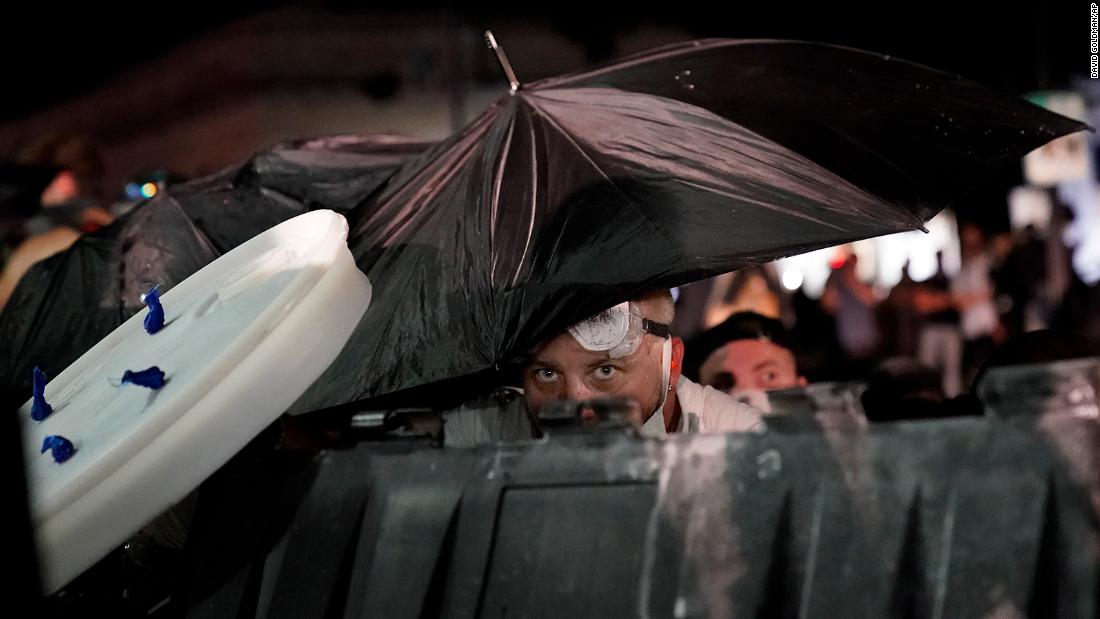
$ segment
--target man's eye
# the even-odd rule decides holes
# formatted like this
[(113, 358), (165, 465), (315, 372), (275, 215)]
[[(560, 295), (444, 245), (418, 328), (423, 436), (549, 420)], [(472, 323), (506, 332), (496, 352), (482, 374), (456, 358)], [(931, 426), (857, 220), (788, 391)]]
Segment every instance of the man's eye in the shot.
[(613, 366), (608, 365), (604, 365), (597, 368), (594, 372), (596, 377), (602, 379), (609, 379), (616, 375), (617, 369)]
[(555, 381), (557, 378), (557, 372), (551, 369), (546, 368), (542, 368), (535, 371), (535, 377), (540, 382), (547, 383)]

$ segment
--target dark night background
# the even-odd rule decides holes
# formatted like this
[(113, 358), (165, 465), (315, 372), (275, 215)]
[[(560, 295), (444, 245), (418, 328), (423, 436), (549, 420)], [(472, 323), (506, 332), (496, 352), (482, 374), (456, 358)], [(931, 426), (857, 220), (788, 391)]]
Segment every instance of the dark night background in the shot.
[(959, 74), (1010, 93), (1068, 86), (1072, 74), (1084, 75), (1088, 69), (1088, 3), (1054, 3), (988, 4), (980, 11), (959, 9), (963, 3), (886, 3), (876, 8), (835, 6), (825, 3), (800, 7), (785, 3), (712, 3), (689, 0), (666, 4), (607, 3), (592, 13), (590, 3), (552, 2), (553, 10), (531, 3), (484, 2), (444, 4), (412, 0), (404, 2), (279, 2), (251, 0), (229, 4), (187, 3), (174, 8), (148, 4), (86, 4), (70, 7), (48, 2), (28, 8), (9, 6), (0, 26), (0, 51), (5, 59), (5, 95), (0, 98), (0, 123), (95, 86), (125, 68), (161, 54), (194, 35), (250, 13), (282, 6), (301, 6), (338, 11), (439, 11), (476, 25), (490, 16), (519, 16), (552, 23), (563, 34), (583, 44), (593, 62), (616, 55), (607, 34), (624, 31), (641, 22), (681, 26), (698, 36), (807, 39), (852, 46), (897, 56)]
[[(438, 14), (440, 22), (463, 23), (477, 30), (494, 18), (520, 18), (547, 24), (582, 47), (590, 64), (617, 56), (613, 36), (644, 24), (678, 27), (697, 37), (774, 38), (813, 40), (856, 47), (888, 54), (958, 74), (1011, 94), (1022, 95), (1034, 90), (1068, 88), (1088, 71), (1088, 2), (989, 4), (976, 9), (962, 9), (963, 2), (886, 3), (873, 7), (820, 4), (702, 2), (691, 0), (663, 4), (607, 3), (592, 11), (593, 3), (568, 2), (538, 3), (505, 2), (443, 3), (416, 0), (363, 3), (344, 0), (286, 2), (249, 0), (243, 2), (164, 5), (123, 3), (69, 6), (51, 3), (5, 9), (8, 14), (0, 23), (0, 53), (4, 58), (4, 96), (0, 97), (0, 125), (86, 92), (134, 66), (164, 54), (180, 44), (237, 19), (276, 8), (292, 7), (361, 14), (365, 12)], [(1021, 183), (1020, 171), (1011, 170), (975, 193), (960, 217), (977, 219), (991, 229), (1007, 227), (1003, 204), (1005, 188)], [(982, 206), (990, 200), (998, 206)]]

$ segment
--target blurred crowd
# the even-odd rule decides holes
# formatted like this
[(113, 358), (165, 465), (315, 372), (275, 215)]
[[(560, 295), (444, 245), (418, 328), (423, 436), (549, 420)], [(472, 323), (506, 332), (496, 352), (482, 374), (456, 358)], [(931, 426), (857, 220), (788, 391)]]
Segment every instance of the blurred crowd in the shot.
[[(969, 392), (978, 373), (999, 347), (1030, 332), (1044, 331), (1084, 357), (1100, 352), (1100, 285), (1082, 282), (1071, 266), (1072, 248), (1065, 246), (1062, 233), (1070, 218), (1068, 209), (1057, 209), (1052, 222), (1044, 231), (1032, 225), (1012, 233), (988, 235), (976, 224), (962, 221), (958, 227), (962, 266), (952, 276), (946, 272), (942, 253), (937, 254), (938, 269), (932, 276), (917, 282), (906, 263), (899, 283), (885, 290), (861, 279), (856, 254), (850, 253), (835, 264), (820, 298), (810, 298), (802, 288), (790, 293), (782, 286), (774, 264), (759, 265), (680, 288), (674, 331), (705, 354), (715, 346), (706, 341), (724, 321), (744, 322), (747, 316), (768, 317), (789, 334), (790, 348), (797, 358), (799, 373), (811, 382), (865, 379), (876, 371), (903, 363), (936, 375), (943, 394), (949, 398)], [(1036, 349), (1034, 362), (1048, 360)]]

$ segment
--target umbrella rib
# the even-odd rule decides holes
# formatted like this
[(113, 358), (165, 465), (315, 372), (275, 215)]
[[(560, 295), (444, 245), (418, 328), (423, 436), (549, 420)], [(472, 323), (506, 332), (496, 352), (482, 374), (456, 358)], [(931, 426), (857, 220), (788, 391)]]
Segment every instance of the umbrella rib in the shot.
[[(650, 223), (653, 228), (663, 236), (670, 243), (674, 243), (664, 229), (654, 223), (628, 194), (594, 161), (586, 150), (574, 139), (572, 135), (557, 123), (553, 117), (545, 113), (528, 100), (529, 105), (538, 115), (546, 120), (561, 136), (567, 140), (601, 177), (607, 182), (643, 217)], [(553, 249), (555, 253), (560, 236)]]
[(708, 187), (701, 184), (681, 179), (672, 179), (677, 183), (700, 189), (727, 197), (736, 200), (753, 204), (799, 218), (819, 224), (824, 226), (843, 231), (845, 228), (827, 222), (808, 214), (783, 208), (778, 205), (769, 203), (764, 201), (736, 195), (730, 192), (724, 190)]
[[(876, 202), (888, 206), (893, 211), (899, 210), (893, 203), (849, 182), (835, 173), (822, 166), (806, 159), (806, 162), (824, 171), (857, 192), (862, 194), (872, 199)], [(768, 163), (747, 153), (742, 153), (742, 155), (760, 163), (782, 171), (804, 182), (818, 184), (816, 180), (808, 177), (793, 170), (786, 170)], [(904, 214), (910, 216), (905, 218), (906, 222), (919, 227), (923, 223), (906, 209), (900, 209)], [(873, 150), (868, 150), (891, 167), (896, 169), (910, 180), (914, 180), (893, 164)], [(824, 124), (846, 139), (858, 145), (863, 146), (829, 123)], [(808, 216), (803, 216), (824, 225), (831, 225)], [(789, 151), (797, 157), (802, 158), (797, 152)], [(777, 209), (783, 212), (789, 212), (782, 209)], [(763, 139), (768, 140), (763, 136), (759, 136)], [(802, 216), (796, 213), (789, 213)], [(760, 135), (753, 132), (754, 135)]]
[[(594, 78), (609, 73), (622, 71), (640, 64), (646, 64), (659, 60), (673, 59), (682, 54), (692, 52), (697, 52), (701, 47), (716, 48), (747, 43), (760, 43), (756, 40), (731, 41), (720, 39), (714, 39), (707, 41), (692, 43), (673, 44), (670, 49), (660, 50), (656, 53), (651, 52), (638, 54), (635, 58), (617, 62), (604, 67), (540, 81), (529, 85), (527, 90), (531, 90), (546, 87), (560, 87), (579, 80)], [(762, 42), (773, 42), (772, 40), (766, 40)]]
[(515, 126), (514, 121), (509, 124), (507, 135), (501, 150), (500, 160), (497, 165), (494, 181), (494, 186), (490, 211), (490, 226), (489, 233), (490, 247), (489, 256), (490, 280), (495, 286), (496, 278), (496, 264), (495, 237), (500, 195), (504, 170), (510, 149)]
[[(715, 193), (734, 199), (748, 201), (763, 207), (839, 229), (841, 228), (827, 223), (807, 214), (783, 208), (777, 204), (772, 204), (759, 200), (753, 200), (735, 195), (727, 191), (707, 186), (701, 183), (689, 181), (684, 179), (674, 178), (673, 181), (681, 184)], [(821, 182), (813, 178), (768, 162), (762, 158), (754, 156), (746, 152), (739, 151), (740, 155), (753, 162), (785, 173), (806, 183), (821, 186)], [(854, 187), (858, 191), (877, 201), (882, 201), (878, 197)], [(833, 173), (826, 171), (829, 175)]]
[(822, 124), (830, 129), (835, 134), (847, 141), (862, 147), (864, 151), (869, 153), (905, 178), (912, 182), (916, 186), (921, 185), (912, 175), (906, 172), (877, 151), (869, 148), (863, 143), (851, 137), (844, 131), (833, 124), (822, 120)]
[[(919, 187), (920, 183), (910, 174), (873, 149), (867, 148), (865, 144), (856, 140), (834, 125), (823, 120), (823, 125), (827, 127), (842, 138), (859, 146), (863, 147), (864, 151), (869, 153), (908, 180), (915, 186)], [(923, 229), (923, 220), (908, 209), (904, 208), (893, 210), (899, 210), (907, 216), (910, 222), (917, 229)], [(882, 202), (891, 206), (896, 206), (893, 202), (886, 200), (875, 194), (862, 188), (856, 188), (862, 192), (877, 199)]]
[(543, 118), (568, 141), (597, 172), (618, 191), (626, 195), (610, 176), (606, 174), (581, 145), (574, 140), (571, 134), (562, 127), (549, 115), (544, 113), (536, 106), (532, 105), (532, 109)]
[(531, 204), (528, 214), (528, 229), (525, 241), (524, 249), (513, 273), (510, 286), (514, 287), (517, 285), (524, 261), (529, 251), (533, 234), (535, 218), (535, 210), (537, 205), (538, 177), (536, 154), (536, 147), (532, 132), (532, 139), (529, 140), (531, 151), (530, 159), (531, 161)]
[[(575, 141), (570, 134), (551, 117), (532, 105), (531, 107), (562, 135), (566, 138), (600, 175), (625, 197), (630, 200), (629, 196), (613, 181), (587, 153), (582, 146)], [(843, 231), (842, 227), (827, 222), (807, 214), (789, 210), (776, 205), (757, 200), (748, 200), (765, 208), (777, 211), (831, 228)], [(675, 179), (678, 183), (716, 193), (733, 199), (746, 200), (731, 193), (681, 179)], [(761, 164), (778, 169), (772, 165), (747, 153), (741, 154)], [(855, 188), (877, 202), (884, 202), (881, 198)], [(913, 220), (910, 216), (905, 222), (919, 226), (920, 222), (913, 224)], [(808, 180), (799, 175), (795, 175), (805, 181)]]
[[(822, 181), (800, 173), (795, 169), (776, 165), (743, 150), (737, 150), (738, 154), (748, 160), (791, 176), (805, 183), (822, 187)], [(775, 142), (781, 148), (781, 152), (790, 154), (788, 156), (799, 159), (848, 185), (854, 190), (870, 198), (874, 201), (892, 207), (896, 206), (861, 188), (851, 184), (826, 168), (809, 160)], [(756, 200), (754, 203), (767, 208), (836, 228), (841, 229), (809, 215), (785, 209), (778, 205)], [(668, 127), (676, 127), (671, 123), (661, 119), (629, 112), (627, 116), (641, 121), (654, 123)], [(732, 198), (740, 199), (733, 194), (681, 179), (675, 179), (677, 182), (708, 191), (713, 191)], [(723, 118), (723, 120), (746, 132), (754, 138), (766, 143), (771, 142), (768, 138), (731, 120)], [(846, 139), (852, 140), (830, 124), (825, 124)], [(706, 131), (709, 136), (722, 136), (718, 131)], [(870, 151), (891, 166), (896, 167), (880, 155)], [(908, 218), (905, 223), (913, 223), (914, 219)], [(922, 222), (916, 221), (914, 225), (920, 226)], [(644, 152), (637, 148), (638, 152)]]
[[(821, 170), (846, 185), (853, 191), (863, 195), (875, 202), (889, 207), (890, 211), (903, 213), (903, 222), (918, 227), (923, 223), (905, 208), (899, 209), (895, 204), (851, 183), (833, 172), (793, 151), (778, 145), (796, 159), (802, 159), (805, 163)], [(805, 183), (823, 187), (822, 181), (801, 173), (794, 169), (773, 164), (748, 152), (738, 151), (741, 156), (749, 160), (789, 175)], [(809, 215), (786, 209), (777, 204), (771, 204), (757, 200), (751, 201), (767, 208), (836, 228), (841, 229)], [(681, 179), (673, 179), (677, 182), (737, 199), (741, 199), (731, 193)], [(887, 159), (872, 150), (867, 150), (911, 180), (915, 181)], [(771, 140), (745, 127), (741, 127), (752, 135), (764, 141)], [(851, 141), (848, 137), (831, 125), (827, 125)]]
[[(398, 186), (384, 188), (383, 193), (388, 195), (378, 203), (379, 208), (375, 215), (366, 218), (366, 225), (373, 223), (385, 205), (391, 204), (409, 193), (417, 193), (416, 187), (424, 185), (424, 179), (435, 174), (436, 170), (430, 163), (457, 149), (459, 152), (452, 157), (453, 160), (464, 161), (470, 157), (471, 152), (477, 148), (476, 140), (470, 140), (469, 136), (492, 119), (490, 114), (485, 113), (472, 123), (459, 138), (449, 144), (441, 144), (442, 149), (439, 155), (430, 159), (419, 169), (414, 172)], [(443, 179), (436, 183), (436, 189), (423, 199), (427, 200), (433, 198), (437, 195), (440, 189), (457, 171), (460, 166), (455, 165), (453, 170), (446, 174)], [(394, 229), (397, 233), (409, 225), (408, 217), (413, 217), (411, 213), (406, 216), (406, 221), (398, 223)]]
[[(434, 181), (435, 187), (422, 196), (420, 202), (425, 203), (433, 200), (459, 171), (463, 163), (471, 158), (478, 145), (475, 140), (470, 140), (453, 158), (456, 163), (445, 170), (441, 177)], [(424, 177), (435, 176), (438, 171), (430, 166), (415, 174), (400, 187), (394, 190), (382, 204), (388, 205), (397, 202), (403, 202), (402, 197), (409, 193), (417, 194), (416, 185), (411, 184), (414, 179), (423, 183)], [(409, 210), (404, 214), (398, 213), (397, 221), (392, 229), (391, 239), (395, 238), (402, 233), (411, 225), (419, 212), (415, 210)]]

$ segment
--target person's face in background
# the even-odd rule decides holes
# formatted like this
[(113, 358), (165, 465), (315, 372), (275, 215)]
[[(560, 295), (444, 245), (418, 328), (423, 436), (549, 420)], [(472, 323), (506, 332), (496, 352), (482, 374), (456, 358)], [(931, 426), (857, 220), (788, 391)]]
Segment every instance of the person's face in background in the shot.
[(43, 190), (40, 200), (41, 205), (45, 207), (50, 207), (60, 205), (78, 197), (81, 191), (80, 186), (75, 174), (68, 170), (63, 170), (58, 173), (47, 187)]
[[(61, 170), (43, 191), (40, 197), (40, 203), (43, 207), (50, 208), (63, 205), (82, 196), (85, 192), (76, 174), (70, 170)], [(86, 233), (110, 224), (113, 220), (113, 216), (104, 208), (97, 206), (87, 206), (81, 210), (81, 230)]]
[(992, 254), (997, 261), (1002, 261), (1011, 253), (1015, 242), (1011, 233), (1001, 233), (994, 236), (991, 241)]
[(728, 393), (746, 389), (767, 390), (785, 389), (805, 385), (807, 380), (799, 375), (795, 358), (791, 351), (766, 340), (744, 339), (731, 341), (711, 354), (700, 369), (700, 379), (703, 384)]
[(960, 237), (961, 253), (966, 256), (971, 256), (980, 254), (984, 249), (984, 236), (979, 228), (972, 224), (967, 224), (962, 227)]

